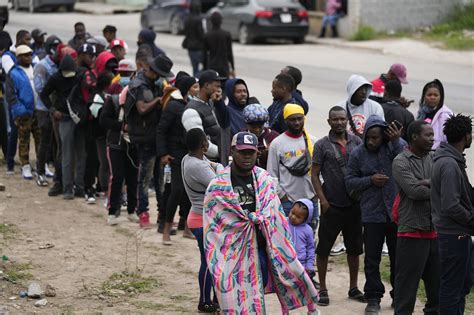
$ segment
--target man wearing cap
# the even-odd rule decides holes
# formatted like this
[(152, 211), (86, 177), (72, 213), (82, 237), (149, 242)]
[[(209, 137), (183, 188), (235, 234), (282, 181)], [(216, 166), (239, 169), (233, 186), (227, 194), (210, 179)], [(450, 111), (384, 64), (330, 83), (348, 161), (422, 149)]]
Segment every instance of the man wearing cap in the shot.
[(173, 63), (166, 55), (160, 55), (154, 59), (149, 59), (147, 68), (142, 71), (138, 72), (137, 76), (130, 82), (125, 105), (125, 113), (126, 121), (131, 142), (137, 146), (139, 163), (138, 194), (137, 214), (140, 219), (140, 227), (147, 229), (151, 228), (148, 210), (149, 210), (148, 191), (150, 181), (153, 175), (157, 201), (159, 207), (161, 197), (160, 190), (160, 164), (156, 159), (156, 131), (161, 115), (161, 103), (162, 90), (157, 86), (156, 82), (161, 78), (168, 78), (174, 76), (171, 70)]
[(110, 50), (115, 56), (118, 61), (120, 61), (125, 58), (127, 48), (127, 44), (122, 40), (120, 39), (115, 39), (111, 41), (109, 45)]
[[(52, 146), (53, 138), (53, 126), (49, 110), (38, 96), (36, 104), (36, 115), (39, 127), (41, 131), (41, 138), (39, 150), (37, 157), (37, 162), (38, 166), (37, 173), (37, 182), (38, 186), (47, 186), (48, 184), (45, 176), (52, 177), (53, 173), (49, 171), (46, 161)], [(45, 44), (45, 51), (47, 54), (34, 68), (34, 87), (37, 94), (40, 95), (44, 88), (50, 77), (57, 72), (60, 61), (60, 55), (58, 51), (52, 47), (46, 51), (46, 46), (51, 46), (55, 41), (59, 41), (55, 48), (60, 43), (59, 39), (53, 35), (48, 38), (47, 43), (48, 45)], [(56, 172), (59, 172), (55, 182), (61, 182), (60, 164), (55, 163), (56, 167)]]
[(30, 45), (33, 51), (35, 55), (36, 54), (41, 61), (47, 54), (45, 47), (45, 40), (44, 36), (48, 34), (47, 33), (37, 28), (32, 31), (31, 34), (32, 37), (34, 42)]
[(317, 210), (316, 195), (311, 180), (310, 172), (314, 141), (314, 138), (308, 134), (304, 127), (305, 121), (304, 110), (299, 104), (287, 104), (284, 108), (283, 113), (283, 117), (288, 128), (285, 132), (280, 135), (271, 143), (268, 154), (267, 169), (271, 176), (279, 180), (279, 194), (285, 214), (288, 215), (293, 203), (300, 199), (304, 198), (312, 200), (315, 205), (313, 219), (316, 219), (318, 215)]
[(288, 223), (281, 210), (281, 206), (273, 179), (265, 170), (255, 166), (258, 152), (258, 139), (254, 134), (247, 132), (239, 132), (233, 137), (231, 145), (232, 163), (221, 172), (210, 182), (204, 200), (203, 215), (204, 245), (209, 271), (213, 277), (216, 295), (222, 312), (235, 314), (250, 313), (265, 314), (264, 291), (268, 292), (275, 288), (284, 314), (288, 314), (289, 310), (308, 305), (309, 314), (317, 314), (314, 304), (317, 300), (317, 292), (297, 257), (295, 250), (287, 240), (291, 239)]
[(34, 89), (32, 60), (33, 56), (33, 51), (29, 46), (21, 45), (16, 48), (16, 55), (18, 63), (11, 69), (7, 77), (6, 86), (6, 95), (8, 103), (11, 108), (12, 117), (18, 130), (19, 148), (19, 154), (22, 170), (22, 175), (24, 179), (31, 180), (32, 178), (31, 167), (29, 163), (30, 139), (30, 133), (34, 138), (36, 153), (39, 153), (40, 129), (39, 131), (37, 120), (34, 114), (35, 105), (35, 101), (37, 97), (36, 93)]
[(188, 103), (183, 114), (182, 119), (183, 126), (187, 131), (194, 128), (200, 128), (205, 132), (209, 139), (209, 148), (205, 155), (212, 161), (219, 161), (226, 166), (227, 160), (228, 152), (224, 152), (221, 147), (221, 129), (227, 127), (229, 123), (224, 117), (228, 117), (222, 97), (222, 93), (221, 82), (226, 79), (219, 76), (217, 72), (213, 70), (207, 70), (201, 72), (199, 79), (199, 95)]
[(137, 67), (135, 61), (128, 59), (124, 59), (120, 61), (118, 66), (115, 70), (117, 74), (112, 81), (112, 85), (108, 88), (108, 93), (112, 95), (116, 94), (120, 94), (124, 89), (124, 88), (128, 86), (137, 71)]
[(96, 56), (97, 56), (104, 51), (105, 51), (108, 46), (108, 43), (106, 39), (102, 36), (93, 36), (95, 37), (88, 38), (86, 41), (86, 43), (93, 45), (96, 49)]
[(384, 92), (385, 88), (385, 83), (391, 80), (397, 80), (403, 84), (408, 84), (407, 77), (407, 70), (404, 65), (399, 63), (394, 63), (396, 64), (392, 64), (389, 70), (386, 74), (382, 74), (377, 78), (371, 81), (372, 87), (372, 92), (371, 90), (370, 98), (380, 103), (383, 101)]

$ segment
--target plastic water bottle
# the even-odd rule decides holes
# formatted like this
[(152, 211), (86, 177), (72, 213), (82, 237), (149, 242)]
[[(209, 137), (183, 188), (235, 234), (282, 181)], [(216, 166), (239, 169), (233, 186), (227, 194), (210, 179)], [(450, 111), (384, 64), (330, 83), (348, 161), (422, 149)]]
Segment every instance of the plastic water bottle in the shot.
[(166, 164), (164, 168), (164, 182), (167, 184), (171, 183), (171, 168), (169, 164)]

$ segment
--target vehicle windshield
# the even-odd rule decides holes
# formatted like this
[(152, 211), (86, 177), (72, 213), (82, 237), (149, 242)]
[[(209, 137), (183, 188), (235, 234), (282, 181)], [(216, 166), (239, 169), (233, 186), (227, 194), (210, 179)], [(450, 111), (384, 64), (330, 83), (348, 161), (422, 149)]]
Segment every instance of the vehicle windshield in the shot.
[(292, 5), (300, 3), (297, 1), (299, 0), (257, 0), (257, 3), (262, 6), (266, 6), (275, 7)]

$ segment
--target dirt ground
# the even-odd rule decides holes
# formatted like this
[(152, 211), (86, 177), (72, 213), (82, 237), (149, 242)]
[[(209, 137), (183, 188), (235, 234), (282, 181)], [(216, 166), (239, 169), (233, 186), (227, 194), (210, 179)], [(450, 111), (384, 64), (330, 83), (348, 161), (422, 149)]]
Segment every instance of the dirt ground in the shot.
[[(32, 181), (23, 180), (18, 172), (12, 176), (5, 175), (2, 167), (0, 182), (6, 185), (6, 191), (0, 192), (0, 247), (3, 258), (1, 264), (4, 279), (0, 281), (0, 313), (7, 311), (13, 314), (191, 314), (197, 313), (198, 296), (197, 273), (199, 266), (199, 251), (194, 240), (183, 238), (181, 232), (172, 238), (173, 245), (168, 247), (161, 245), (161, 236), (155, 230), (141, 231), (136, 224), (129, 223), (123, 215), (118, 226), (110, 227), (106, 225), (106, 212), (101, 199), (94, 205), (88, 205), (81, 199), (66, 201), (59, 197), (47, 197), (47, 188), (39, 187)], [(320, 309), (322, 314), (363, 314), (365, 305), (347, 299), (348, 273), (343, 263), (335, 263), (333, 258), (329, 267), (328, 281), (331, 305)], [(42, 307), (34, 307), (36, 300), (20, 297), (19, 292), (23, 290), (33, 281), (37, 281), (44, 287), (47, 283), (56, 289), (56, 297), (46, 297), (48, 304)], [(274, 294), (267, 297), (267, 314), (280, 314), (279, 304)], [(382, 314), (391, 314), (390, 299), (385, 298), (382, 303)], [(303, 308), (291, 314), (307, 314)], [(156, 211), (151, 211), (152, 221), (156, 222)], [(363, 274), (360, 274), (359, 287), (363, 287)]]

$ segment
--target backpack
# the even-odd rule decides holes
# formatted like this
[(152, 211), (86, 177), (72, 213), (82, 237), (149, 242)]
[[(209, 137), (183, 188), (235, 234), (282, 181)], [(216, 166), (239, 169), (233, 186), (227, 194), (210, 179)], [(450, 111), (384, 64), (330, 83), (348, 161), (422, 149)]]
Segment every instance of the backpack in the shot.
[(67, 104), (68, 111), (71, 118), (76, 125), (83, 125), (87, 121), (88, 113), (88, 103), (84, 102), (80, 87), (81, 87), (80, 80), (72, 89), (69, 94), (66, 100)]

